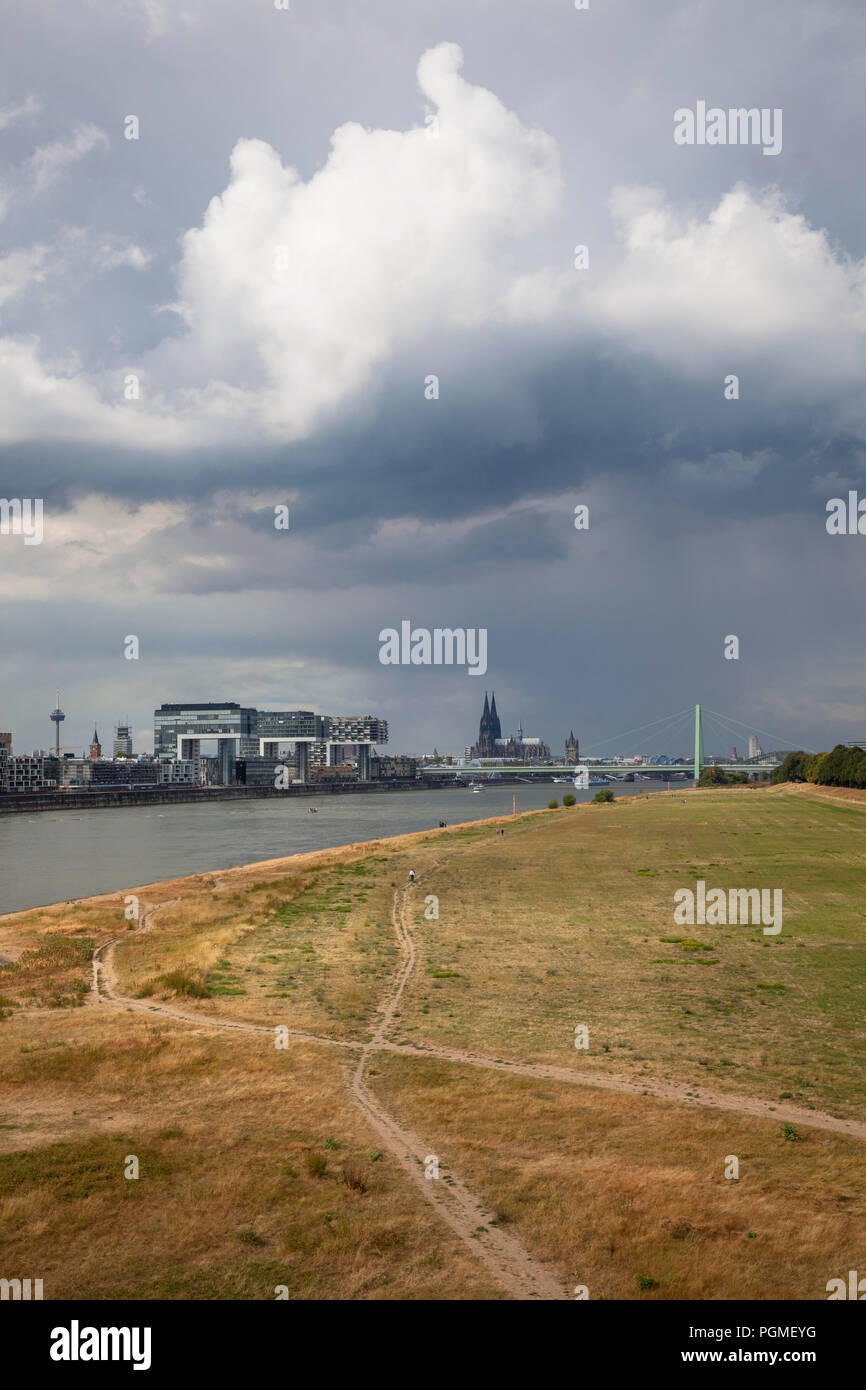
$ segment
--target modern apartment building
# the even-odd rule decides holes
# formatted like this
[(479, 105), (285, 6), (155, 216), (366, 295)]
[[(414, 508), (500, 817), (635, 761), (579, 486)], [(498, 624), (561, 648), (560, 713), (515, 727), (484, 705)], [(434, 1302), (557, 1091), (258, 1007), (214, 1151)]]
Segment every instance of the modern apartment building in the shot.
[(91, 762), (90, 769), (90, 788), (120, 786), (156, 786), (159, 780), (159, 765), (154, 761), (138, 761), (126, 759), (112, 760), (108, 758)]
[(48, 790), (55, 788), (58, 783), (58, 764), (56, 758), (36, 754), (15, 756), (8, 759), (7, 788), (10, 793), (15, 793)]
[(417, 776), (417, 759), (403, 755), (380, 755), (371, 759), (371, 780), (394, 779), (408, 779), (415, 780)]
[(160, 785), (176, 785), (191, 786), (200, 785), (202, 778), (201, 758), (183, 759), (171, 759), (163, 756), (157, 763), (157, 780)]

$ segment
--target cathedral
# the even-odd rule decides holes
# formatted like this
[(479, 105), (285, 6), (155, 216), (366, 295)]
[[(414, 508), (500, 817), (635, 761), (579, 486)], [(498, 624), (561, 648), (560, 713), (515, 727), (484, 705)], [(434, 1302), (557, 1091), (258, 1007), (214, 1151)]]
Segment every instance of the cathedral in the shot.
[(519, 721), (516, 735), (508, 739), (502, 737), (500, 721), (497, 712), (494, 692), (490, 703), (486, 691), (484, 705), (480, 722), (478, 740), (471, 750), (472, 758), (494, 758), (521, 761), (545, 761), (551, 758), (550, 748), (540, 738), (524, 736), (522, 725)]

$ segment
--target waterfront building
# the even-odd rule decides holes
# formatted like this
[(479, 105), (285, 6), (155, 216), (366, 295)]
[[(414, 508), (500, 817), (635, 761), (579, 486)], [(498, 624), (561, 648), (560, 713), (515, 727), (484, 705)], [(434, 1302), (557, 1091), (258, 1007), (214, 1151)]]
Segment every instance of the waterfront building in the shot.
[[(264, 786), (277, 787), (279, 773), (281, 787), (286, 782), (290, 785), (298, 780), (297, 759), (287, 754), (281, 755), (257, 755), (238, 760), (236, 766), (237, 781), (248, 786)], [(281, 768), (285, 768), (285, 773), (280, 774)]]
[(379, 755), (371, 758), (371, 780), (402, 779), (416, 780), (417, 774), (417, 759), (403, 755)]
[(94, 727), (94, 731), (93, 738), (90, 744), (89, 753), (90, 760), (100, 759), (102, 755), (102, 749), (98, 734), (96, 727)]
[(156, 760), (140, 761), (125, 759), (102, 759), (90, 762), (90, 785), (93, 789), (102, 788), (136, 786), (156, 786), (159, 782), (159, 764)]
[(185, 759), (171, 759), (163, 757), (158, 760), (157, 767), (157, 780), (159, 785), (181, 785), (188, 786), (199, 785), (201, 780), (201, 758)]
[(12, 754), (12, 737), (11, 732), (0, 732), (0, 793), (8, 790), (9, 760)]
[(84, 786), (90, 783), (92, 763), (90, 758), (80, 758), (67, 754), (62, 758), (60, 766), (60, 783), (64, 786)]
[(237, 781), (240, 762), (255, 768), (254, 758), (271, 758), (277, 766), (280, 745), (293, 744), (298, 767), (297, 780), (306, 781), (310, 770), (320, 767), (334, 767), (341, 761), (343, 745), (350, 744), (357, 747), (357, 772), (361, 781), (370, 779), (370, 757), (373, 746), (388, 741), (388, 723), (371, 715), (357, 716), (317, 715), (311, 711), (261, 711), (232, 702), (211, 703), (164, 704), (154, 712), (155, 755), (180, 759), (201, 757), (201, 740), (216, 740), (220, 784), (229, 785)]
[(40, 754), (14, 756), (8, 760), (8, 789), (9, 793), (34, 792), (52, 789), (57, 786), (57, 775), (59, 771), (59, 760)]
[(357, 767), (344, 763), (343, 764), (321, 765), (310, 770), (309, 780), (315, 783), (340, 782), (353, 782), (359, 780)]

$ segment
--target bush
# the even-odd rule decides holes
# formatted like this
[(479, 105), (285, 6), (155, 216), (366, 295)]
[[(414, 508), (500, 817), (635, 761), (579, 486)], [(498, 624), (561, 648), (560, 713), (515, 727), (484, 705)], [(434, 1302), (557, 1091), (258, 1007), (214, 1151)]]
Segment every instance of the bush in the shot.
[(357, 1164), (345, 1164), (342, 1170), (342, 1180), (348, 1189), (364, 1193), (367, 1191), (367, 1187), (366, 1176), (362, 1167)]
[(609, 789), (602, 789), (596, 793), (591, 804), (609, 804), (614, 802), (615, 798), (613, 792)]
[(572, 793), (568, 793), (563, 796), (562, 803), (564, 807), (573, 807), (576, 803), (576, 796)]
[(205, 982), (183, 969), (176, 969), (157, 977), (154, 981), (145, 983), (139, 991), (137, 997), (142, 998), (152, 996), (157, 986), (173, 990), (178, 994), (199, 998), (210, 998), (212, 993)]
[(724, 786), (745, 784), (749, 781), (747, 775), (736, 772), (727, 772), (714, 766), (708, 766), (702, 769), (698, 785), (703, 787), (710, 786)]
[(559, 804), (557, 798), (552, 798), (548, 804), (548, 809), (557, 809)]
[(311, 1152), (306, 1155), (305, 1162), (306, 1168), (309, 1176), (319, 1178), (323, 1177), (327, 1168), (327, 1161), (323, 1155), (315, 1152)]

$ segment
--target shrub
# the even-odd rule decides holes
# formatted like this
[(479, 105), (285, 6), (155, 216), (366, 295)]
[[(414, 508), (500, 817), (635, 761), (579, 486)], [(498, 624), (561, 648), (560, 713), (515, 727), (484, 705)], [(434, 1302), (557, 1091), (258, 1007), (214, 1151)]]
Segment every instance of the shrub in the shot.
[(576, 803), (576, 798), (573, 793), (568, 793), (563, 796), (562, 803), (564, 807), (573, 807)]
[(559, 804), (557, 798), (552, 798), (548, 804), (548, 809), (557, 809)]
[(615, 798), (613, 792), (609, 789), (602, 789), (596, 793), (591, 804), (609, 804), (614, 802)]
[(152, 995), (156, 986), (161, 986), (167, 989), (173, 989), (176, 993), (198, 998), (209, 998), (211, 992), (207, 985), (200, 979), (183, 969), (176, 969), (157, 977), (154, 981), (145, 983), (138, 992), (137, 998), (148, 997)]
[(367, 1192), (367, 1184), (364, 1172), (360, 1165), (354, 1164), (344, 1164), (342, 1171), (342, 1180), (348, 1189), (362, 1193)]
[(312, 1177), (320, 1178), (324, 1176), (327, 1168), (327, 1161), (323, 1155), (315, 1152), (311, 1152), (306, 1155), (305, 1162), (308, 1175)]

